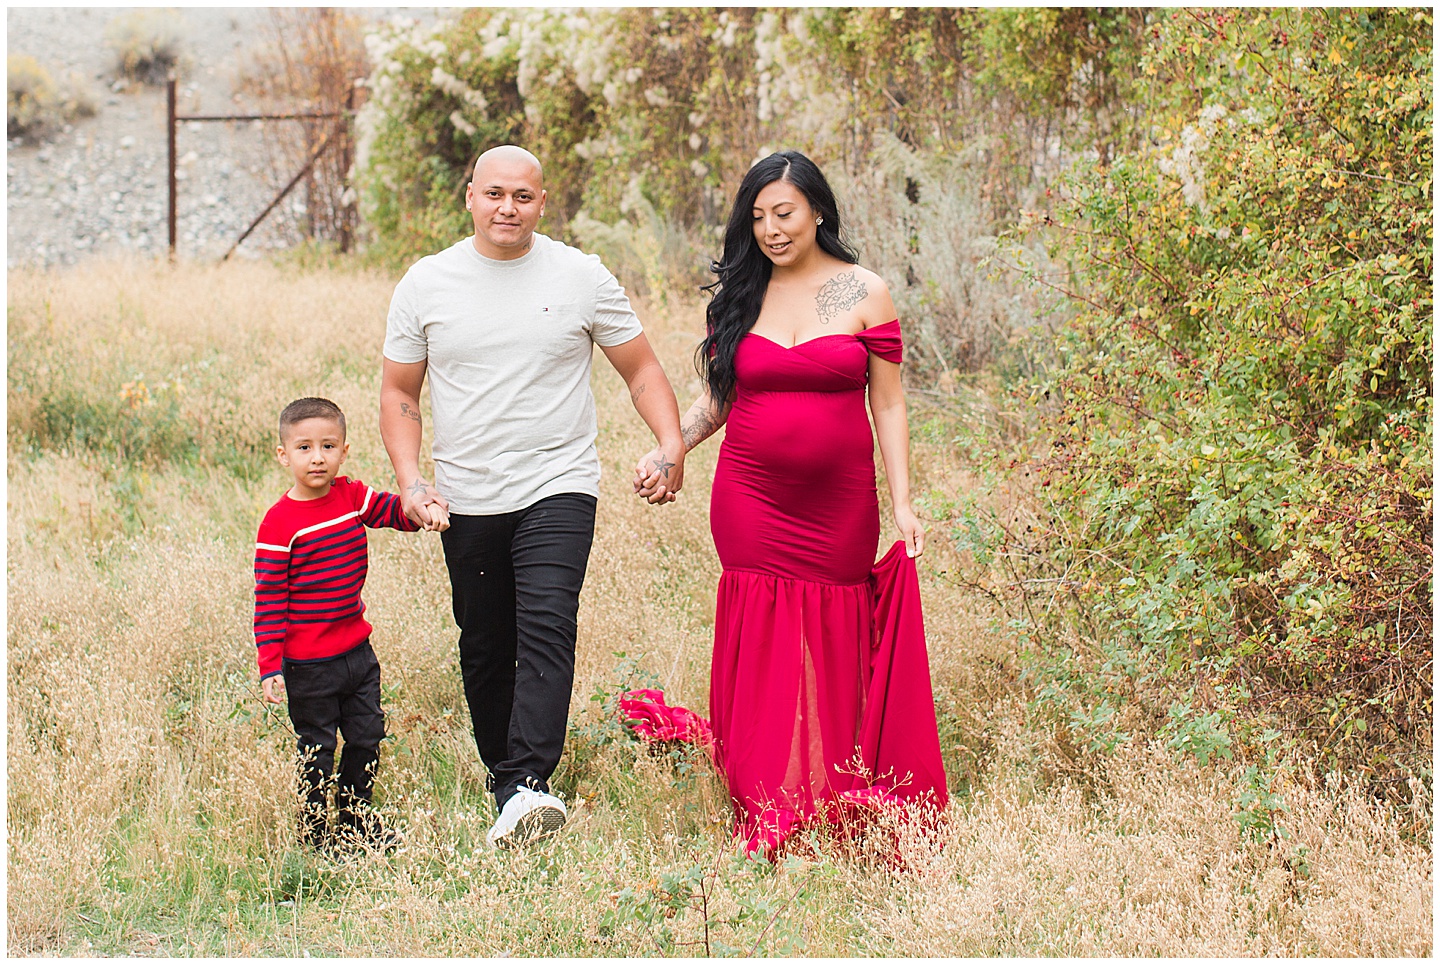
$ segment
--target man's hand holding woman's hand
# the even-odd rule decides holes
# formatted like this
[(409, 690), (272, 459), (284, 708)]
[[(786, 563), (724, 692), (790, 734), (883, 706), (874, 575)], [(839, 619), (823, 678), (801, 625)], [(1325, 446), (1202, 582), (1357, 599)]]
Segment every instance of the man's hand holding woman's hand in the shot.
[(402, 507), (406, 516), (426, 530), (442, 532), (450, 527), (448, 508), (448, 504), (433, 486), (418, 478), (401, 492)]
[(669, 447), (659, 446), (641, 458), (637, 464), (632, 485), (636, 494), (652, 504), (661, 504), (674, 501), (683, 484), (685, 450), (683, 442)]

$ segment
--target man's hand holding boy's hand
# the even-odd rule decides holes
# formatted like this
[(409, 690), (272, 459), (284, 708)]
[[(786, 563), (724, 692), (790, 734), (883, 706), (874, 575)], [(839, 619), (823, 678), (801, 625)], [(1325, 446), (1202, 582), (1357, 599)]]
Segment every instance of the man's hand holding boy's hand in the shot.
[(430, 529), (439, 532), (447, 530), (450, 526), (448, 510), (445, 506), (438, 502), (432, 502), (422, 508), (428, 512), (430, 519)]
[(283, 675), (272, 675), (262, 680), (262, 691), (265, 702), (279, 704), (285, 699), (285, 684)]
[(418, 478), (400, 492), (402, 509), (409, 518), (427, 531), (442, 531), (449, 528), (448, 504), (430, 484)]
[(419, 518), (415, 520), (423, 530), (442, 532), (448, 529), (450, 525), (448, 511), (444, 506), (437, 502), (427, 503), (416, 506), (416, 514)]

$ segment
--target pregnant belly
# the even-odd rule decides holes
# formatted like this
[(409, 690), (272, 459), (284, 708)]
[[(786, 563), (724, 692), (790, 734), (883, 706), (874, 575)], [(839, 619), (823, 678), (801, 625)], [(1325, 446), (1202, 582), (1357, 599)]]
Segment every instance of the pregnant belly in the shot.
[(863, 407), (863, 393), (785, 393), (783, 400), (761, 398), (762, 406), (737, 404), (729, 419), (712, 490), (711, 523), (719, 558), (726, 569), (765, 572), (784, 577), (834, 583), (857, 583), (867, 578), (879, 536), (872, 435)]
[(873, 440), (865, 412), (863, 392), (827, 393), (760, 393), (738, 400), (727, 421), (725, 447), (737, 465), (756, 475), (830, 485), (861, 485), (874, 489)]

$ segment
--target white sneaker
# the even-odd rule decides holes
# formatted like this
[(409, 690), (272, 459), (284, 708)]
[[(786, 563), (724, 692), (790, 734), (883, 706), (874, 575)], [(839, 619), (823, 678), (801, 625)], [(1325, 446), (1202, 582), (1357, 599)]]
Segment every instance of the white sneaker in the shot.
[(486, 837), (492, 846), (509, 850), (554, 834), (564, 825), (567, 815), (564, 804), (556, 796), (522, 786), (504, 805), (496, 822)]

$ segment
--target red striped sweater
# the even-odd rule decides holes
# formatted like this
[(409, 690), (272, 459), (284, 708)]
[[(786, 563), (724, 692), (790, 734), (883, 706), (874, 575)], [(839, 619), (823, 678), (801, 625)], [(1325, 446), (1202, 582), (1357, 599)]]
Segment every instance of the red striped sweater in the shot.
[(420, 528), (403, 513), (398, 495), (377, 492), (359, 481), (337, 476), (328, 495), (314, 500), (296, 500), (285, 494), (265, 515), (257, 536), (255, 563), (256, 598), (254, 626), (261, 679), (282, 673), (282, 659), (313, 661), (338, 656), (368, 640), (372, 628), (363, 615), (365, 608), (360, 595), (369, 569), (365, 526), (414, 531)]

